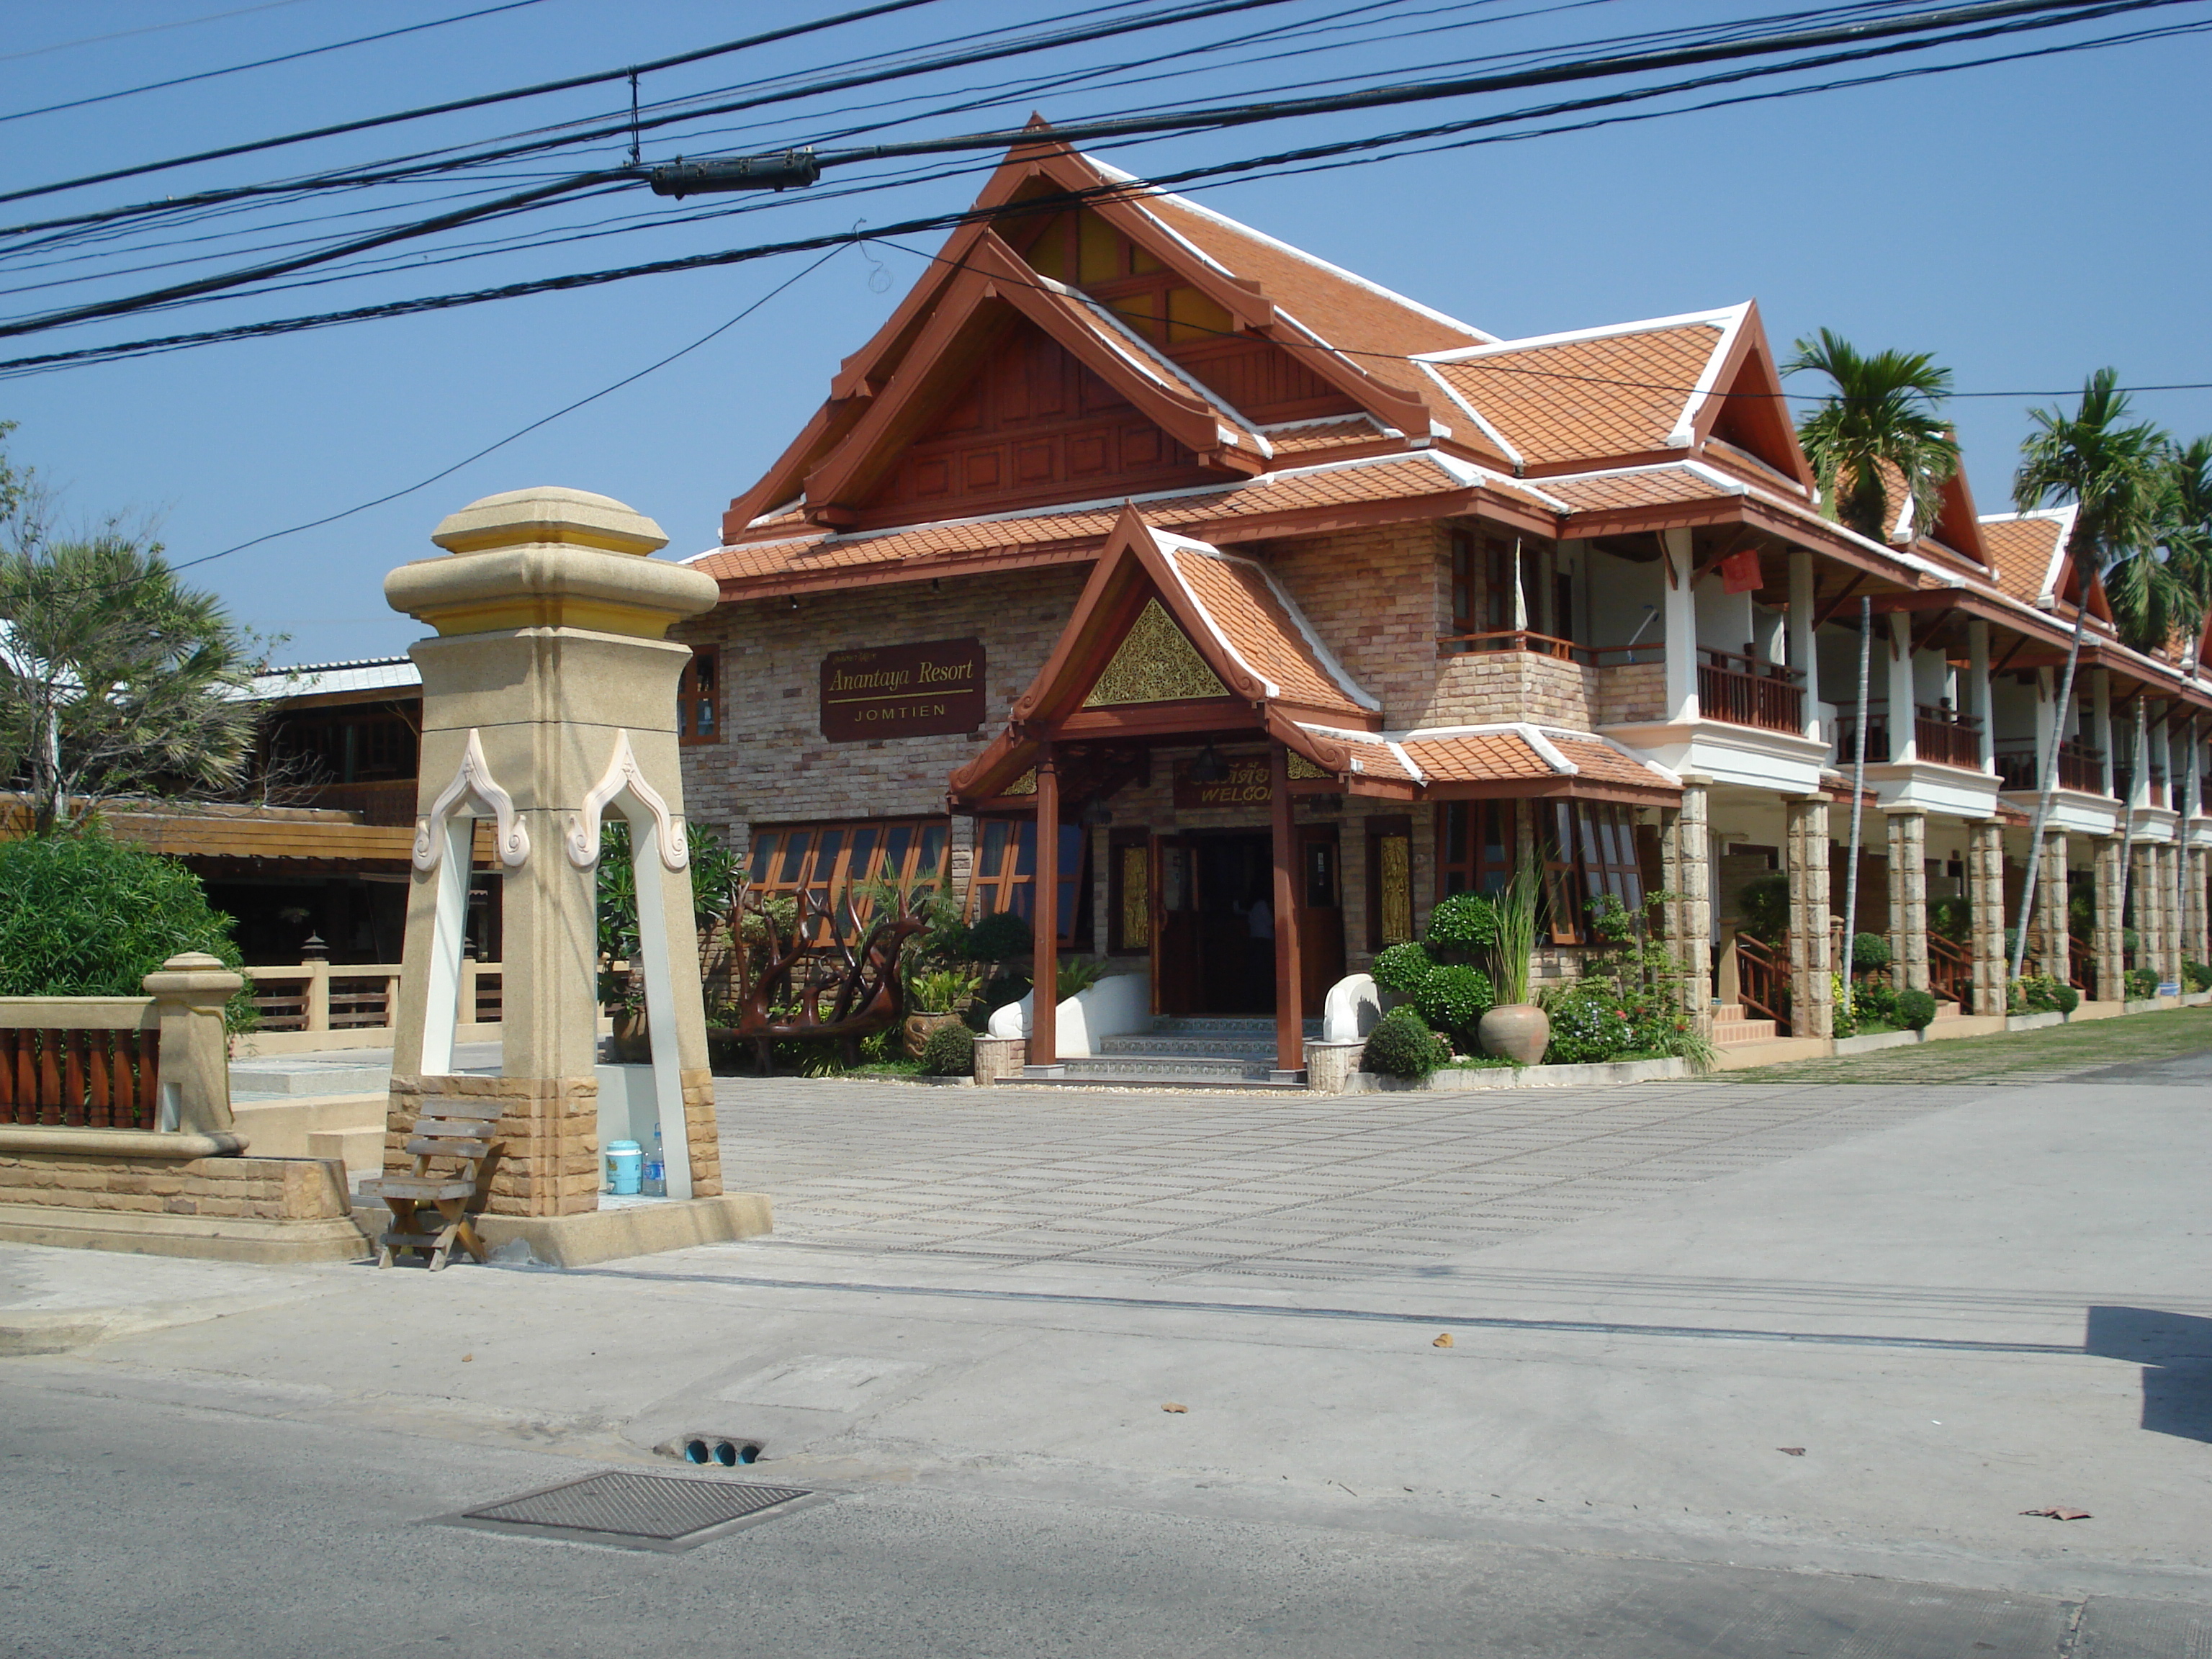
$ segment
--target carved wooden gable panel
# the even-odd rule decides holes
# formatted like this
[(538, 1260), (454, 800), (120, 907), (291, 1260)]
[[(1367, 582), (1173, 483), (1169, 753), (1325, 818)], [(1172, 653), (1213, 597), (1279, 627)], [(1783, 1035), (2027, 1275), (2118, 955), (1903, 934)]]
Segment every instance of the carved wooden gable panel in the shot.
[(934, 410), (866, 503), (870, 515), (905, 516), (917, 507), (951, 514), (1026, 502), (1107, 495), (1213, 480), (1190, 453), (1042, 331), (1022, 320), (983, 359), (969, 380)]
[(1168, 348), (1168, 353), (1183, 369), (1246, 418), (1261, 425), (1360, 412), (1360, 405), (1316, 374), (1293, 350), (1268, 341), (1245, 337)]
[(1085, 708), (1105, 708), (1164, 702), (1227, 697), (1230, 692), (1156, 597), (1149, 599), (1085, 700)]

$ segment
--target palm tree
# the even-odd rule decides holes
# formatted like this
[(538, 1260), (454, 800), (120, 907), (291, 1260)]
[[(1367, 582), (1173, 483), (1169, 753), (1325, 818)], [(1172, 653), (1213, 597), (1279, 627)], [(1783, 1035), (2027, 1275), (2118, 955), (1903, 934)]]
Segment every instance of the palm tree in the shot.
[(2172, 608), (2171, 629), (2193, 642), (2201, 636), (2208, 614), (2212, 614), (2212, 436), (2200, 436), (2189, 443), (2169, 448), (2163, 465), (2163, 496), (2159, 511), (2166, 594)]
[[(2045, 505), (2072, 503), (2078, 508), (2067, 548), (2074, 578), (2075, 618), (2051, 732), (2021, 902), (2011, 971), (2016, 980), (2022, 970), (2044, 831), (2054, 802), (2057, 750), (2072, 701), (2090, 581), (2120, 560), (2137, 567), (2115, 586), (2139, 595), (2136, 622), (2148, 624), (2153, 595), (2163, 592), (2166, 579), (2156, 554), (2162, 520), (2172, 494), (2167, 434), (2148, 422), (2129, 422), (2129, 396), (2118, 388), (2116, 370), (2105, 367), (2088, 377), (2075, 411), (2038, 408), (2029, 412), (2036, 428), (2024, 442), (2014, 486), (2014, 504), (2022, 513)], [(2130, 812), (2120, 876), (2123, 908), (2128, 876), (2125, 848), (2133, 829)]]
[(1931, 354), (1887, 350), (1865, 356), (1832, 331), (1823, 328), (1814, 339), (1799, 338), (1784, 373), (1814, 370), (1827, 376), (1836, 390), (1799, 424), (1799, 439), (1815, 471), (1824, 500), (1844, 525), (1872, 540), (1885, 541), (1896, 516), (1885, 486), (1884, 466), (1896, 469), (1911, 498), (1911, 529), (1917, 532), (1932, 526), (1939, 510), (1938, 492), (1960, 470), (1960, 455), (1954, 436), (1936, 412), (1952, 388), (1951, 371), (1936, 365)]

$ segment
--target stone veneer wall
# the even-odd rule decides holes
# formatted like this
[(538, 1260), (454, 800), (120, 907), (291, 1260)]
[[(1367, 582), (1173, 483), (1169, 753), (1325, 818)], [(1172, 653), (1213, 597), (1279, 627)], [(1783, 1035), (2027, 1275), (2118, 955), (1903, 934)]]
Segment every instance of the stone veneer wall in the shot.
[(34, 1155), (0, 1154), (0, 1204), (201, 1218), (297, 1220), (341, 1218), (350, 1212), (342, 1166), (320, 1160), (215, 1156), (185, 1162), (42, 1152)]
[(1594, 670), (1595, 687), (1594, 711), (1597, 726), (1658, 723), (1666, 716), (1664, 662), (1615, 665)]
[(1554, 657), (1528, 652), (1479, 651), (1455, 653), (1437, 659), (1435, 686), (1423, 724), (1449, 726), (1531, 721), (1586, 731), (1593, 725), (1595, 670)]
[(1431, 522), (1379, 526), (1271, 545), (1260, 554), (1355, 682), (1382, 702), (1385, 724), (1393, 729), (1430, 724), (1437, 669), (1436, 640), (1449, 631), (1449, 531), (1443, 524)]

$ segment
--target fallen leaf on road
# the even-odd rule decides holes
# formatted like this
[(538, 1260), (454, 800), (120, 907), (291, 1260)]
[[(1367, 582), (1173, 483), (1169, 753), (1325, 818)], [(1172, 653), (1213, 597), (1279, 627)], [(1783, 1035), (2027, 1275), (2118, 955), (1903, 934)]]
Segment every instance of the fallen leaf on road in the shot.
[(462, 1363), (471, 1363), (473, 1358), (473, 1354), (465, 1354), (462, 1358)]
[(2021, 1511), (2021, 1515), (2063, 1521), (2069, 1521), (2092, 1518), (2090, 1512), (2061, 1506), (2052, 1506)]
[(1440, 1348), (1450, 1348), (1455, 1346), (1454, 1339), (1449, 1332), (1438, 1334), (1433, 1340), (1432, 1346)]
[(1806, 1455), (1806, 1447), (1782, 1447), (1776, 1449), (1784, 1455), (1801, 1457)]
[(1188, 1413), (1188, 1407), (1185, 1405), (1175, 1402), (1166, 1402), (1160, 1407), (1164, 1413)]

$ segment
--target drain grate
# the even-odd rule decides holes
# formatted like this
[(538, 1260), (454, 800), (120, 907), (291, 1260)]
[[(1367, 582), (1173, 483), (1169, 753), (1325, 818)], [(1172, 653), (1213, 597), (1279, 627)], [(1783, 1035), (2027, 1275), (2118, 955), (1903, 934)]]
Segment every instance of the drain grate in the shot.
[(439, 1522), (480, 1529), (664, 1552), (687, 1550), (735, 1530), (791, 1511), (823, 1495), (799, 1488), (626, 1471), (601, 1473), (438, 1518)]

